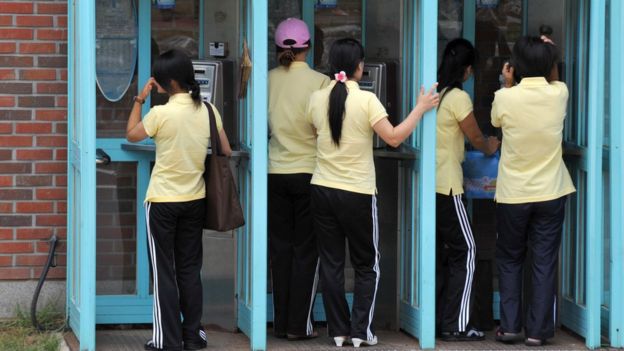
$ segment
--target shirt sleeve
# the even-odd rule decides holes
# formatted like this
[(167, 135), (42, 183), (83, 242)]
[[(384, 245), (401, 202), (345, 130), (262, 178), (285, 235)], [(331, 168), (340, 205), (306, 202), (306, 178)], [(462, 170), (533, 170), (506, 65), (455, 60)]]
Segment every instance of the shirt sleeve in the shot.
[(491, 115), (491, 123), (493, 127), (500, 128), (501, 126), (501, 119), (499, 114), (498, 103), (499, 98), (498, 93), (495, 93), (495, 97), (493, 103), (492, 102)]
[(465, 91), (461, 91), (453, 106), (455, 119), (459, 122), (463, 121), (473, 110), (473, 105), (469, 95)]
[(161, 124), (161, 120), (158, 107), (154, 107), (149, 111), (143, 119), (142, 122), (147, 135), (153, 138), (157, 134)]
[(320, 89), (322, 89), (326, 87), (330, 84), (330, 80), (329, 77), (325, 76), (324, 76), (322, 81), (321, 84)]
[(368, 116), (370, 125), (373, 126), (378, 122), (384, 118), (388, 118), (388, 115), (385, 108), (379, 99), (375, 95), (371, 93), (368, 102)]

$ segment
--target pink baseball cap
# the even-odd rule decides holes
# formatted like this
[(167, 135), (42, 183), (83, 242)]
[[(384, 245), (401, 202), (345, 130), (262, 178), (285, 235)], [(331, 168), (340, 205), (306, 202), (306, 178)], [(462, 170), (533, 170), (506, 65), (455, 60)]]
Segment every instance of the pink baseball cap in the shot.
[(281, 48), (305, 48), (309, 47), (310, 34), (309, 33), (307, 24), (303, 21), (296, 18), (288, 18), (280, 23), (277, 28), (275, 34), (275, 44)]

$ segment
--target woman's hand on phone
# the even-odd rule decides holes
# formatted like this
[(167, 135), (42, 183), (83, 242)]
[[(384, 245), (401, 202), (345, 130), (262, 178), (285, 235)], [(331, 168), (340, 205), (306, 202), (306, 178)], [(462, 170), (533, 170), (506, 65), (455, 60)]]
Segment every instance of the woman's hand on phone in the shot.
[(432, 85), (430, 90), (425, 94), (425, 90), (424, 86), (421, 86), (420, 93), (418, 97), (417, 103), (416, 107), (420, 109), (423, 114), (433, 108), (438, 106), (439, 102), (439, 95), (436, 91), (438, 84), (437, 82)]
[(513, 66), (510, 65), (509, 62), (506, 62), (503, 67), (501, 72), (503, 76), (504, 81), (504, 85), (507, 89), (508, 88), (512, 87), (514, 83), (514, 70)]

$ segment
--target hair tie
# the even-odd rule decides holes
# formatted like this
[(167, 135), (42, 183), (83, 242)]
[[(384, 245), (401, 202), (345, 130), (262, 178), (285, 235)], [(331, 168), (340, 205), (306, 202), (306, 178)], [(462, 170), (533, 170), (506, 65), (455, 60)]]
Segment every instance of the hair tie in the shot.
[(334, 76), (336, 81), (343, 83), (345, 83), (347, 80), (347, 76), (345, 72), (343, 71), (338, 72), (340, 73), (335, 73)]

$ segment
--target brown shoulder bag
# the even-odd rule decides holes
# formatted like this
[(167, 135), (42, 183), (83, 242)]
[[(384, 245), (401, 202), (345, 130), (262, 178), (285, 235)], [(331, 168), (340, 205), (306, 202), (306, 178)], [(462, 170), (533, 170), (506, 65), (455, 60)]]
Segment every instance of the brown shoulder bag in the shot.
[(239, 196), (230, 167), (229, 157), (223, 155), (218, 129), (217, 128), (215, 115), (211, 105), (206, 104), (209, 113), (211, 153), (206, 156), (204, 177), (206, 190), (206, 214), (203, 228), (222, 232), (239, 228), (245, 224), (244, 217), (239, 198)]

